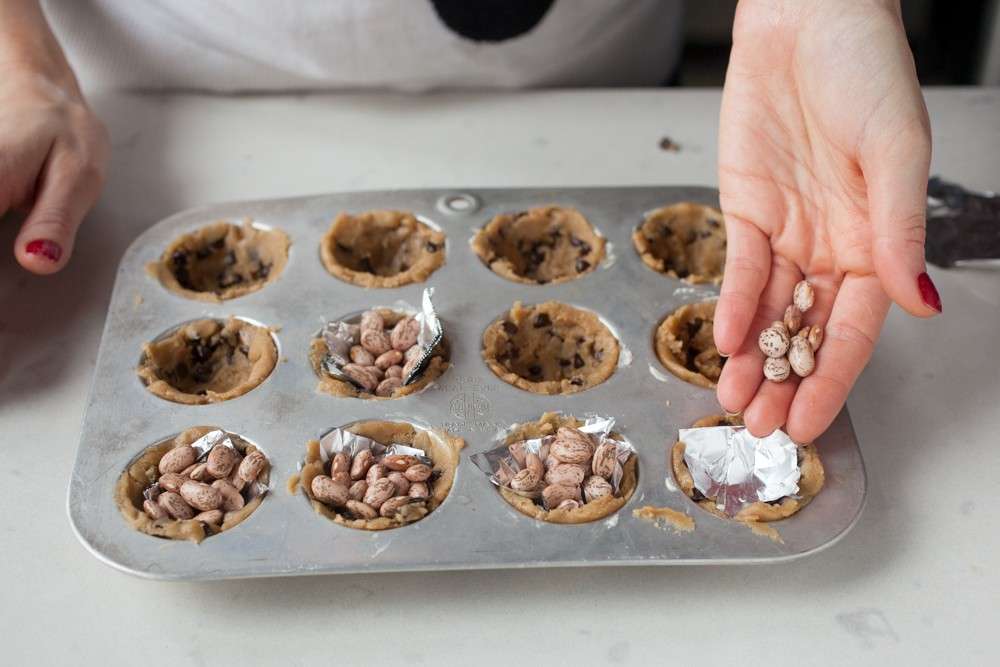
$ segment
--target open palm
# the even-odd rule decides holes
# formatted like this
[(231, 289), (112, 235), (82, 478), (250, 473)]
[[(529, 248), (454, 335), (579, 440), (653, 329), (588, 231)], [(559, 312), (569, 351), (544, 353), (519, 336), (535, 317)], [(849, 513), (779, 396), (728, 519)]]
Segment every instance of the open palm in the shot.
[[(724, 280), (715, 318), (715, 337), (720, 352), (730, 356), (719, 383), (718, 397), (725, 410), (743, 413), (748, 429), (761, 436), (783, 426), (796, 441), (810, 442), (830, 425), (872, 352), (892, 298), (912, 315), (931, 316), (941, 307), (926, 276), (923, 254), (926, 187), (930, 155), (928, 119), (897, 10), (891, 3), (862, 0), (767, 2), (740, 2), (720, 121), (719, 183), (729, 242)], [(827, 327), (812, 376), (779, 383), (763, 382), (763, 356), (756, 348), (757, 333), (782, 316), (796, 282), (806, 277), (816, 287), (816, 303), (803, 320)]]

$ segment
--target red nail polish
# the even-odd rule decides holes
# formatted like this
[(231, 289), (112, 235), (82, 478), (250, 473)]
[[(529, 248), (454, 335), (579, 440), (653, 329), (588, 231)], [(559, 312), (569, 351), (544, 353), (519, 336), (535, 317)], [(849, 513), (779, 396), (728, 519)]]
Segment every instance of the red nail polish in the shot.
[(26, 245), (26, 252), (29, 254), (42, 256), (53, 263), (58, 262), (62, 254), (62, 249), (60, 245), (53, 241), (40, 239), (31, 241)]
[(942, 305), (940, 296), (928, 273), (924, 272), (917, 277), (918, 288), (922, 299), (924, 303), (939, 313), (942, 313)]

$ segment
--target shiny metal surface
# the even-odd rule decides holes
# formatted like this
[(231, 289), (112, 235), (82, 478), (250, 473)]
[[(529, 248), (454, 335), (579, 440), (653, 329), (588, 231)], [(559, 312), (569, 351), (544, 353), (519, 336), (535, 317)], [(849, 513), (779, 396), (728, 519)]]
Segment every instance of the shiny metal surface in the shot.
[[(179, 213), (151, 227), (132, 244), (121, 261), (103, 336), (68, 498), (69, 517), (81, 541), (98, 558), (123, 571), (150, 578), (186, 580), (350, 572), (524, 567), (755, 562), (802, 556), (831, 544), (853, 526), (863, 505), (867, 482), (849, 415), (844, 411), (818, 443), (826, 471), (826, 487), (808, 507), (776, 525), (783, 543), (753, 534), (747, 527), (710, 516), (673, 487), (667, 464), (668, 449), (680, 429), (719, 409), (712, 391), (686, 384), (665, 371), (652, 350), (652, 334), (660, 320), (679, 305), (715, 294), (713, 288), (692, 287), (653, 272), (638, 260), (629, 235), (645, 211), (680, 200), (718, 204), (715, 190), (698, 187), (647, 188), (499, 189), (365, 192), (217, 205)], [(334, 427), (365, 419), (400, 419), (453, 432), (467, 441), (452, 491), (443, 505), (422, 521), (394, 530), (372, 533), (341, 527), (314, 513), (302, 495), (290, 495), (284, 487), (304, 455), (306, 441)], [(468, 455), (491, 448), (502, 429), (550, 410), (611, 415), (639, 455), (639, 486), (630, 502), (615, 516), (591, 524), (567, 526), (545, 524), (522, 515), (506, 504)], [(122, 470), (142, 449), (193, 425), (213, 425), (235, 432), (261, 447), (272, 461), (272, 493), (246, 523), (197, 545), (159, 539), (132, 531), (113, 504), (112, 489)], [(452, 347), (452, 369), (419, 395), (392, 401), (367, 401), (319, 394), (307, 356), (308, 343), (325, 320), (402, 300), (417, 308), (424, 286), (435, 286), (434, 301)], [(628, 360), (603, 384), (572, 396), (537, 396), (509, 386), (491, 373), (480, 357), (482, 330), (516, 300), (532, 303), (551, 299), (562, 301), (597, 312), (619, 337)], [(236, 315), (276, 327), (281, 360), (269, 379), (243, 397), (215, 405), (183, 407), (147, 393), (134, 372), (142, 344), (187, 319)], [(287, 231), (293, 243), (288, 264), (278, 281), (255, 293), (222, 304), (205, 304), (170, 294), (143, 270), (175, 236), (220, 218), (237, 220), (246, 217)], [(491, 273), (472, 253), (468, 244), (474, 230), (496, 214), (548, 203), (577, 207), (611, 243), (610, 259), (594, 272), (564, 285), (521, 286)], [(330, 276), (319, 261), (319, 241), (336, 213), (375, 208), (407, 209), (447, 232), (447, 261), (426, 283), (386, 290), (364, 290)], [(632, 509), (645, 505), (669, 507), (694, 516), (696, 530), (679, 534), (632, 516)]]

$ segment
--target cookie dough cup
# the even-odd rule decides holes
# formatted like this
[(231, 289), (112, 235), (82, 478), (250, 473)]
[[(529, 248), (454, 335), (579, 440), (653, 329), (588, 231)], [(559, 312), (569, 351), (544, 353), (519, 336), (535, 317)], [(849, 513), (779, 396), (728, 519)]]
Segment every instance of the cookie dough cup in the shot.
[(483, 336), (483, 358), (489, 368), (500, 379), (520, 389), (539, 394), (571, 394), (596, 386), (609, 378), (617, 366), (620, 348), (618, 340), (594, 313), (554, 301), (528, 306), (516, 302), (509, 312), (489, 325)]
[[(610, 495), (595, 499), (574, 509), (557, 509), (547, 510), (532, 499), (518, 494), (506, 487), (498, 487), (501, 497), (519, 512), (537, 520), (560, 524), (578, 524), (592, 522), (612, 515), (627, 504), (636, 489), (638, 478), (638, 466), (637, 455), (633, 454), (624, 466), (619, 496)], [(549, 412), (542, 415), (539, 420), (517, 425), (503, 441), (504, 446), (523, 440), (554, 435), (560, 427), (579, 428), (584, 422), (572, 416)], [(622, 441), (620, 434), (612, 431), (609, 436), (616, 440)]]
[(147, 271), (159, 280), (166, 289), (189, 299), (218, 302), (239, 297), (261, 289), (278, 278), (287, 264), (290, 240), (283, 231), (256, 226), (248, 219), (239, 225), (224, 221), (216, 222), (178, 238), (167, 247), (160, 259), (147, 265)]
[(264, 381), (275, 368), (278, 352), (271, 330), (231, 316), (227, 321), (211, 319), (196, 320), (182, 325), (144, 346), (137, 374), (152, 394), (169, 401), (192, 405), (222, 402), (246, 394)]
[(493, 272), (511, 281), (529, 284), (544, 284), (565, 282), (579, 277), (594, 270), (604, 257), (605, 241), (581, 213), (571, 208), (545, 206), (514, 214), (502, 214), (495, 217), (475, 235), (472, 241), (472, 250)]
[(726, 234), (722, 214), (714, 208), (694, 203), (681, 203), (657, 209), (646, 215), (645, 219), (633, 233), (633, 244), (643, 263), (656, 271), (692, 284), (712, 283), (717, 285), (722, 281), (726, 250)]
[[(772, 502), (756, 502), (746, 506), (733, 517), (729, 517), (718, 509), (713, 498), (707, 498), (696, 489), (690, 472), (684, 460), (685, 444), (678, 440), (671, 449), (670, 456), (671, 468), (676, 481), (682, 491), (703, 509), (719, 517), (749, 523), (778, 521), (794, 514), (807, 505), (822, 489), (826, 476), (816, 447), (812, 444), (798, 445), (798, 456), (801, 475), (799, 482), (799, 498), (785, 497)], [(742, 417), (736, 416), (714, 415), (700, 419), (693, 424), (693, 428), (723, 426), (743, 426)]]
[(375, 210), (353, 215), (342, 213), (337, 217), (321, 241), (321, 260), (331, 274), (348, 283), (367, 288), (393, 288), (424, 281), (445, 262), (445, 235), (420, 221), (410, 213), (388, 210)]
[(294, 492), (300, 488), (308, 499), (316, 513), (346, 527), (363, 530), (376, 531), (397, 528), (420, 520), (432, 512), (444, 502), (452, 487), (460, 459), (460, 450), (466, 445), (463, 439), (441, 430), (422, 429), (405, 422), (372, 420), (359, 422), (343, 427), (347, 431), (369, 438), (381, 444), (401, 444), (423, 450), (433, 464), (434, 475), (431, 479), (429, 496), (425, 502), (406, 506), (408, 512), (403, 516), (386, 517), (380, 516), (373, 519), (356, 518), (325, 504), (314, 498), (311, 490), (313, 477), (329, 473), (328, 466), (322, 460), (319, 440), (308, 441), (304, 464), (299, 474), (290, 480), (289, 488)]
[[(314, 371), (319, 378), (318, 391), (340, 397), (347, 397), (382, 400), (402, 398), (420, 392), (446, 372), (450, 366), (450, 346), (447, 337), (442, 338), (426, 366), (422, 375), (412, 384), (399, 387), (389, 397), (381, 397), (361, 389), (351, 383), (333, 377), (323, 370), (323, 362), (328, 352), (326, 344), (321, 335), (311, 339), (309, 351), (309, 361)], [(403, 318), (413, 314), (396, 311), (386, 308), (375, 308), (386, 324), (387, 329), (392, 327)], [(359, 323), (361, 315), (341, 318), (352, 324)]]
[(684, 381), (706, 388), (715, 388), (726, 360), (719, 354), (714, 342), (713, 327), (716, 302), (713, 300), (681, 306), (662, 321), (654, 333), (654, 346), (658, 359), (673, 374)]
[[(144, 534), (168, 539), (193, 541), (197, 543), (212, 535), (232, 529), (248, 518), (260, 505), (266, 496), (260, 495), (250, 500), (240, 509), (225, 513), (223, 522), (217, 527), (197, 520), (153, 519), (143, 509), (143, 491), (160, 478), (158, 467), (161, 459), (172, 449), (189, 445), (216, 428), (201, 426), (188, 429), (176, 436), (146, 449), (132, 461), (116, 482), (114, 489), (114, 501), (127, 523), (134, 529)], [(229, 433), (230, 438), (238, 451), (244, 456), (259, 450), (256, 446), (247, 442), (235, 434)], [(266, 484), (269, 479), (270, 465), (268, 462), (257, 480)]]

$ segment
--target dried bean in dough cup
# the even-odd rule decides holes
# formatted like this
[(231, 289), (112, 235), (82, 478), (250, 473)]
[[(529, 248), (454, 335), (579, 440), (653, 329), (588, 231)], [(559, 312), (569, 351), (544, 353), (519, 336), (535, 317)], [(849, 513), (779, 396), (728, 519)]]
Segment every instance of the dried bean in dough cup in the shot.
[[(212, 535), (233, 529), (248, 518), (261, 504), (267, 496), (259, 495), (249, 500), (240, 509), (224, 512), (222, 524), (216, 525), (207, 524), (197, 520), (153, 519), (143, 509), (143, 492), (161, 477), (158, 467), (161, 459), (170, 451), (179, 447), (186, 447), (217, 427), (201, 426), (188, 429), (145, 450), (131, 462), (116, 482), (114, 489), (114, 501), (125, 520), (134, 529), (148, 535), (169, 539), (199, 542)], [(237, 435), (229, 433), (229, 437), (238, 451), (245, 456), (260, 450)], [(270, 464), (266, 463), (257, 480), (265, 484), (269, 481)]]
[(399, 444), (423, 450), (432, 463), (433, 475), (426, 481), (430, 493), (425, 501), (406, 505), (405, 510), (388, 517), (364, 518), (352, 515), (346, 508), (332, 507), (319, 501), (313, 496), (312, 481), (317, 476), (331, 474), (331, 462), (323, 462), (318, 439), (308, 441), (303, 467), (298, 474), (289, 480), (289, 491), (295, 492), (300, 489), (308, 499), (316, 513), (343, 526), (356, 529), (375, 531), (397, 528), (420, 520), (438, 508), (447, 497), (452, 487), (460, 459), (460, 450), (466, 445), (464, 440), (443, 430), (418, 428), (406, 422), (396, 421), (369, 420), (348, 425), (342, 428), (352, 433), (369, 438), (382, 445)]

